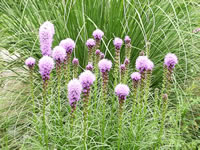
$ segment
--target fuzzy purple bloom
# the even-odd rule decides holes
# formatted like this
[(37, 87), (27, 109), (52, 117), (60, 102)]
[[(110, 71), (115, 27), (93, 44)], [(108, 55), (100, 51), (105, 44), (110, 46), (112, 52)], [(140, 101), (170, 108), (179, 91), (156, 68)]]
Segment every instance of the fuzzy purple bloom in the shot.
[(129, 93), (129, 91), (130, 91), (128, 86), (124, 84), (118, 84), (115, 88), (115, 94), (118, 96), (119, 100), (125, 100)]
[(51, 56), (51, 49), (53, 40), (53, 36), (55, 32), (54, 27), (54, 26), (51, 22), (47, 21), (45, 22), (40, 26), (39, 31), (40, 47), (42, 54), (43, 55)]
[(125, 36), (124, 42), (126, 43), (124, 44), (128, 44), (132, 41), (131, 40), (129, 36)]
[(100, 59), (104, 59), (105, 57), (104, 53), (101, 52), (100, 55)]
[(56, 46), (53, 50), (52, 56), (55, 61), (59, 63), (65, 62), (64, 61), (66, 57), (66, 53), (64, 48), (60, 46)]
[(82, 72), (79, 77), (79, 79), (81, 83), (84, 90), (82, 91), (85, 93), (89, 91), (87, 90), (89, 90), (91, 85), (92, 85), (96, 78), (95, 76), (91, 71), (87, 70), (83, 72)]
[(117, 37), (116, 37), (113, 42), (115, 47), (115, 48), (119, 50), (121, 47), (123, 43), (123, 40)]
[(30, 69), (34, 67), (36, 61), (35, 60), (33, 57), (30, 57), (25, 60), (25, 65), (29, 67)]
[(74, 104), (75, 103), (80, 100), (80, 96), (82, 91), (82, 86), (79, 80), (75, 79), (71, 80), (68, 84), (68, 97), (70, 105), (73, 106)]
[(124, 62), (125, 66), (128, 66), (130, 62), (128, 58), (125, 58)]
[(73, 58), (72, 64), (76, 66), (79, 65), (79, 60), (77, 58)]
[(193, 30), (193, 33), (197, 33), (200, 32), (200, 28), (196, 28), (198, 29)]
[(146, 57), (148, 56), (139, 56), (136, 60), (136, 69), (140, 71), (141, 73), (145, 71), (152, 71), (152, 70), (154, 66), (153, 62), (151, 60)]
[(97, 49), (95, 53), (97, 56), (100, 56), (101, 53), (99, 49)]
[(65, 49), (67, 54), (71, 54), (75, 47), (75, 43), (71, 38), (67, 38), (67, 39), (61, 41), (59, 45), (60, 46), (61, 46)]
[(173, 69), (178, 62), (178, 59), (176, 55), (171, 53), (169, 53), (165, 56), (164, 63), (167, 67), (169, 69)]
[(49, 80), (50, 76), (50, 74), (52, 70), (54, 67), (54, 62), (52, 58), (48, 56), (43, 56), (39, 61), (39, 70), (41, 71), (39, 71), (41, 75), (43, 80), (46, 81), (44, 80)]
[(131, 74), (131, 79), (135, 81), (137, 81), (141, 80), (141, 74), (139, 72), (135, 72)]
[(86, 70), (88, 70), (92, 71), (93, 70), (93, 66), (92, 63), (90, 63), (86, 66)]
[(109, 72), (112, 66), (112, 62), (111, 61), (106, 59), (103, 59), (99, 61), (98, 66), (100, 70), (102, 73)]
[(121, 72), (125, 72), (126, 68), (125, 64), (121, 64), (120, 67)]
[(104, 32), (99, 29), (97, 29), (93, 32), (93, 36), (96, 41), (100, 41), (102, 38), (104, 34)]
[(89, 48), (87, 49), (92, 49), (96, 44), (95, 40), (93, 39), (88, 39), (86, 43), (86, 46)]

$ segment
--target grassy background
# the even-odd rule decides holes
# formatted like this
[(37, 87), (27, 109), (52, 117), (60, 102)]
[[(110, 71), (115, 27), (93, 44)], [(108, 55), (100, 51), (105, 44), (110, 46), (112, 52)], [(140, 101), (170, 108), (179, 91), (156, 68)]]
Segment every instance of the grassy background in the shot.
[[(178, 56), (179, 60), (175, 75), (175, 91), (171, 99), (174, 105), (169, 111), (169, 116), (173, 115), (169, 120), (173, 123), (174, 131), (169, 128), (166, 138), (166, 147), (179, 149), (183, 147), (187, 149), (198, 147), (200, 134), (199, 129), (199, 97), (198, 93), (199, 81), (199, 65), (200, 47), (199, 40), (200, 34), (193, 34), (192, 31), (200, 26), (199, 11), (200, 5), (197, 1), (187, 0), (170, 0), (164, 1), (156, 0), (152, 1), (140, 0), (92, 0), (70, 0), (66, 1), (54, 0), (20, 0), (1, 0), (0, 7), (0, 28), (0, 47), (6, 49), (13, 55), (17, 55), (18, 59), (5, 60), (1, 57), (0, 69), (2, 78), (0, 82), (2, 88), (0, 96), (0, 104), (4, 107), (1, 108), (0, 131), (1, 143), (4, 143), (2, 147), (6, 147), (10, 149), (17, 148), (29, 145), (29, 139), (32, 133), (29, 120), (24, 118), (29, 115), (30, 100), (27, 89), (28, 83), (27, 69), (24, 66), (24, 61), (28, 56), (34, 56), (38, 61), (41, 56), (39, 48), (38, 31), (39, 27), (44, 21), (48, 20), (54, 23), (56, 32), (54, 38), (53, 47), (57, 45), (63, 39), (70, 37), (76, 41), (76, 48), (73, 55), (79, 58), (82, 67), (86, 66), (87, 50), (85, 43), (88, 38), (92, 37), (92, 33), (95, 28), (99, 28), (104, 31), (105, 35), (101, 47), (101, 51), (105, 52), (107, 58), (113, 60), (114, 49), (112, 40), (116, 36), (123, 38), (127, 35), (131, 36), (133, 48), (131, 54), (131, 64), (134, 71), (135, 60), (141, 50), (146, 50), (146, 42), (151, 41), (150, 59), (152, 59), (156, 67), (153, 73), (153, 87), (160, 87), (162, 78), (162, 64), (165, 53), (173, 52)], [(155, 133), (151, 131), (153, 125), (152, 123), (144, 128), (147, 132), (142, 132), (140, 136), (147, 135), (144, 139), (137, 143), (141, 149), (150, 148)], [(35, 70), (36, 82), (38, 84), (40, 79), (37, 66)], [(124, 58), (124, 47), (121, 54), (122, 62)], [(40, 90), (40, 85), (37, 85), (35, 91)], [(13, 73), (10, 75), (4, 74), (8, 71)], [(15, 83), (16, 79), (20, 83), (19, 86)], [(41, 95), (38, 95), (39, 102)], [(77, 134), (74, 138), (78, 138)], [(38, 145), (35, 144), (37, 150)], [(97, 123), (97, 120), (93, 122)]]

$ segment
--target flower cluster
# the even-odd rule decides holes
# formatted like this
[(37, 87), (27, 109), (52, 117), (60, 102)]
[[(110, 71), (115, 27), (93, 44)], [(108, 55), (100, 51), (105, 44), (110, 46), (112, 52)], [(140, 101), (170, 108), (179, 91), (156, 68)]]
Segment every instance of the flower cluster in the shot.
[(92, 63), (89, 63), (86, 67), (86, 69), (92, 71), (93, 70), (93, 66)]
[(116, 37), (113, 42), (113, 43), (115, 47), (115, 49), (119, 50), (121, 47), (123, 43), (123, 40), (117, 37)]
[(178, 59), (176, 55), (171, 53), (168, 53), (165, 57), (164, 62), (164, 64), (168, 69), (172, 70), (178, 62)]
[(53, 38), (54, 32), (55, 34), (54, 25), (48, 21), (45, 22), (40, 26), (39, 32), (40, 46), (40, 48), (43, 56), (44, 55), (51, 56), (51, 50)]
[(93, 32), (93, 36), (96, 41), (100, 41), (102, 38), (104, 34), (104, 32), (99, 29), (97, 29)]
[(67, 39), (61, 41), (59, 45), (60, 46), (61, 46), (65, 49), (67, 54), (71, 54), (73, 51), (75, 47), (75, 43), (71, 38), (67, 38)]
[(91, 39), (88, 39), (86, 43), (86, 46), (89, 48), (87, 49), (92, 49), (96, 44), (95, 40)]
[(125, 36), (124, 40), (125, 44), (129, 44), (131, 41), (130, 37), (129, 36)]
[(30, 69), (34, 67), (36, 61), (35, 60), (33, 57), (29, 57), (29, 58), (25, 60), (25, 65), (29, 67)]
[(131, 78), (133, 81), (137, 81), (141, 80), (141, 74), (139, 72), (135, 72), (131, 74)]
[(92, 85), (96, 78), (95, 76), (91, 71), (87, 70), (85, 71), (80, 74), (79, 79), (81, 83), (83, 88), (83, 92), (85, 93), (89, 92), (87, 91), (90, 90), (90, 86)]
[(55, 61), (60, 64), (60, 63), (64, 62), (64, 61), (66, 57), (66, 53), (64, 48), (60, 46), (56, 46), (53, 50), (52, 56)]
[(119, 100), (119, 101), (124, 100), (125, 100), (129, 93), (129, 91), (130, 91), (128, 86), (124, 84), (118, 84), (115, 88), (115, 94), (118, 96)]
[(43, 56), (39, 61), (39, 70), (41, 71), (39, 71), (41, 75), (43, 80), (46, 81), (44, 80), (49, 80), (50, 76), (50, 74), (52, 70), (54, 67), (54, 62), (52, 58), (48, 56)]
[(76, 66), (80, 65), (79, 64), (79, 60), (77, 58), (73, 58), (72, 64)]
[(110, 70), (112, 66), (112, 62), (111, 61), (106, 59), (103, 59), (99, 61), (98, 66), (101, 72), (104, 73), (110, 71)]
[(75, 79), (71, 80), (68, 84), (68, 96), (69, 102), (71, 106), (75, 105), (76, 102), (80, 100), (80, 96), (82, 91), (82, 86), (79, 80)]
[(139, 56), (136, 60), (136, 69), (140, 71), (140, 73), (143, 73), (145, 71), (152, 71), (152, 70), (154, 66), (153, 62), (149, 59), (148, 58), (147, 56)]

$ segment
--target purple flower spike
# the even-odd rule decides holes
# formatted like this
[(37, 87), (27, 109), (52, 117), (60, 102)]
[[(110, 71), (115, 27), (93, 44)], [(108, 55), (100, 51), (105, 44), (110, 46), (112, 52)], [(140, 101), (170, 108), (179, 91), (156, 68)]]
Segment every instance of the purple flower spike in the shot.
[(48, 21), (44, 22), (40, 27), (39, 31), (40, 47), (41, 51), (43, 56), (48, 55), (46, 56), (51, 56), (51, 50), (53, 38), (54, 32), (55, 34), (54, 25)]
[(60, 46), (56, 46), (53, 51), (52, 56), (54, 60), (58, 63), (60, 63), (64, 62), (64, 61), (66, 57), (66, 52), (64, 48)]
[(95, 77), (95, 76), (91, 71), (87, 70), (85, 71), (84, 72), (80, 74), (79, 79), (81, 83), (83, 88), (83, 92), (86, 93), (90, 90), (90, 86), (92, 85), (96, 78)]
[(143, 73), (145, 71), (152, 71), (152, 70), (154, 66), (153, 62), (146, 57), (148, 56), (139, 56), (136, 61), (136, 69), (140, 71), (140, 73)]
[(106, 59), (103, 59), (99, 61), (98, 66), (100, 70), (102, 73), (109, 72), (112, 66), (112, 62), (111, 61)]
[(72, 62), (72, 64), (76, 66), (79, 65), (79, 60), (76, 58), (74, 58)]
[(119, 50), (121, 47), (123, 43), (123, 40), (117, 37), (116, 37), (113, 42), (115, 47), (115, 49)]
[(93, 66), (92, 63), (89, 63), (86, 67), (86, 69), (92, 71), (93, 70)]
[(129, 36), (125, 36), (124, 42), (126, 43), (124, 44), (128, 44), (132, 41), (131, 40)]
[(75, 79), (71, 80), (68, 84), (68, 97), (70, 105), (72, 106), (76, 105), (76, 102), (80, 100), (81, 90), (82, 92), (82, 86), (79, 80)]
[(125, 72), (126, 68), (125, 64), (121, 64), (120, 67), (121, 72)]
[(48, 56), (43, 56), (39, 61), (39, 70), (41, 71), (39, 71), (41, 75), (43, 80), (46, 81), (44, 80), (49, 80), (50, 76), (50, 74), (52, 70), (54, 67), (54, 62), (52, 58)]
[(135, 72), (131, 74), (131, 78), (133, 81), (137, 81), (141, 80), (141, 74), (139, 72)]
[(75, 43), (71, 38), (67, 38), (67, 39), (61, 41), (59, 45), (60, 46), (61, 46), (65, 49), (67, 54), (71, 54), (75, 47)]
[(101, 52), (100, 55), (100, 59), (104, 59), (105, 57), (104, 53)]
[(118, 96), (119, 100), (119, 101), (124, 100), (125, 100), (129, 93), (129, 91), (130, 91), (128, 86), (124, 84), (118, 84), (115, 88), (115, 94)]
[(36, 61), (35, 60), (33, 57), (29, 57), (29, 58), (25, 60), (25, 65), (29, 67), (31, 70), (34, 66)]
[(125, 66), (128, 66), (130, 62), (128, 58), (125, 58), (124, 62)]
[(95, 53), (97, 56), (100, 56), (101, 53), (99, 49), (97, 49)]
[(96, 44), (95, 40), (91, 39), (88, 39), (86, 43), (86, 46), (89, 48), (87, 49), (92, 49)]
[(176, 55), (171, 53), (168, 53), (165, 57), (164, 61), (165, 67), (166, 65), (168, 69), (173, 69), (178, 62), (178, 59)]
[(100, 41), (102, 38), (104, 34), (104, 32), (99, 29), (97, 29), (93, 32), (93, 36), (96, 41)]

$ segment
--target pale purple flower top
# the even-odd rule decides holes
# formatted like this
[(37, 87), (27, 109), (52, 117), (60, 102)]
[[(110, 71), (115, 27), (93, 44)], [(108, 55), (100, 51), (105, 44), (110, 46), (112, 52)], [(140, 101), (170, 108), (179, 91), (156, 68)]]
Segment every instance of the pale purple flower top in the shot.
[(152, 71), (152, 70), (154, 66), (153, 62), (146, 57), (148, 56), (139, 56), (136, 60), (136, 69), (140, 71), (141, 73), (145, 71)]
[(39, 31), (40, 47), (40, 48), (43, 56), (44, 55), (51, 56), (51, 49), (53, 40), (53, 36), (55, 32), (54, 27), (54, 25), (48, 21), (44, 22), (40, 27)]
[(69, 102), (71, 106), (75, 103), (80, 100), (80, 96), (82, 91), (82, 86), (79, 80), (75, 79), (71, 80), (68, 84), (68, 96)]
[(125, 64), (122, 64), (120, 65), (120, 69), (123, 73), (126, 69), (126, 68)]
[(137, 81), (141, 80), (141, 74), (138, 72), (133, 72), (131, 75), (131, 79), (135, 81)]
[(66, 52), (64, 48), (60, 46), (56, 46), (53, 50), (52, 56), (53, 58), (56, 62), (60, 63), (64, 62), (64, 61), (66, 57)]
[(99, 61), (98, 66), (100, 70), (102, 73), (109, 72), (112, 66), (112, 62), (111, 61), (106, 59), (103, 59)]
[(33, 57), (30, 57), (25, 60), (25, 65), (29, 67), (29, 68), (33, 68), (35, 64), (36, 61), (35, 60)]
[(88, 39), (86, 42), (86, 47), (87, 45), (88, 49), (92, 49), (96, 44), (95, 40), (93, 39)]
[(77, 58), (73, 58), (72, 64), (75, 65), (79, 65), (79, 60)]
[(39, 71), (41, 75), (43, 80), (48, 80), (50, 78), (50, 74), (52, 70), (54, 67), (54, 62), (52, 58), (48, 56), (43, 56), (39, 61), (39, 70), (41, 71)]
[(84, 93), (88, 91), (85, 91), (90, 88), (91, 84), (92, 85), (96, 78), (95, 76), (91, 71), (87, 70), (83, 72), (79, 75), (79, 79), (82, 85), (83, 89), (86, 89), (83, 91)]
[(97, 41), (101, 40), (104, 34), (104, 32), (99, 29), (97, 29), (93, 32), (93, 36), (96, 41)]
[(126, 66), (130, 63), (129, 59), (127, 58), (125, 58), (124, 63)]
[(104, 59), (105, 57), (104, 53), (101, 52), (100, 55), (100, 59)]
[(115, 94), (118, 96), (119, 100), (125, 100), (129, 93), (129, 91), (130, 91), (128, 86), (124, 84), (118, 84), (115, 88)]
[(171, 53), (169, 53), (165, 56), (164, 63), (168, 68), (169, 69), (173, 69), (178, 62), (178, 59), (176, 55)]
[(123, 40), (117, 37), (116, 37), (113, 42), (115, 47), (115, 48), (119, 50), (121, 47), (123, 43)]
[(97, 56), (100, 56), (101, 53), (99, 49), (97, 49), (95, 53)]
[(59, 45), (60, 46), (62, 46), (66, 51), (66, 53), (71, 54), (75, 47), (75, 43), (71, 38), (67, 38), (67, 39), (61, 41)]
[(88, 63), (88, 66), (87, 64), (86, 69), (92, 71), (93, 70), (93, 66), (92, 63)]
[(125, 36), (124, 42), (126, 43), (124, 44), (128, 44), (132, 41), (131, 40), (129, 36)]

